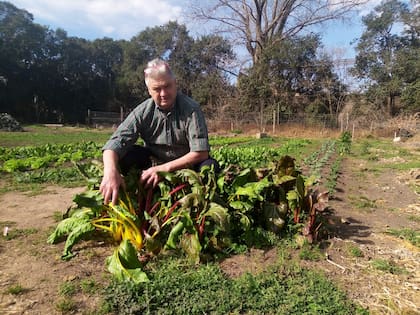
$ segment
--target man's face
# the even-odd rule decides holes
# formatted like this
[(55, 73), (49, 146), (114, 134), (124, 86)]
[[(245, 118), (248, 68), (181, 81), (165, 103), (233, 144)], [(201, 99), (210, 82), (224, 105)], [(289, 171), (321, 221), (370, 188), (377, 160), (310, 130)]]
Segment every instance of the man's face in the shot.
[(157, 106), (164, 110), (168, 110), (171, 109), (175, 102), (177, 91), (176, 82), (174, 78), (168, 75), (164, 75), (157, 78), (148, 78), (148, 84), (147, 88), (150, 95), (153, 99)]

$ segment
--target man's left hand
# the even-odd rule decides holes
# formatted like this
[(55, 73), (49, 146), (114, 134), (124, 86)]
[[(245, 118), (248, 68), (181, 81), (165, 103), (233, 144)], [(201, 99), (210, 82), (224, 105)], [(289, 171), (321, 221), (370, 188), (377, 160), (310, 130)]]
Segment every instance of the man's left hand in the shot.
[(140, 181), (144, 186), (145, 188), (156, 187), (157, 185), (161, 179), (157, 173), (158, 172), (165, 171), (165, 169), (162, 165), (158, 165), (158, 166), (151, 167), (147, 169), (142, 172), (140, 177)]

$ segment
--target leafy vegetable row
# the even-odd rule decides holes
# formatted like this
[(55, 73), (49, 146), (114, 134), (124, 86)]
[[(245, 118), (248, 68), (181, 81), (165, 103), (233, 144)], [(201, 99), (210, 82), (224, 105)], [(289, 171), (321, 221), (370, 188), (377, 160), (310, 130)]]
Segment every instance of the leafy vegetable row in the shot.
[(72, 248), (79, 240), (88, 238), (99, 230), (108, 231), (117, 245), (115, 251), (107, 260), (108, 270), (120, 280), (129, 280), (137, 283), (147, 281), (147, 276), (142, 270), (142, 264), (138, 257), (138, 253), (143, 256), (156, 255), (164, 251), (181, 250), (194, 262), (199, 262), (203, 256), (217, 252), (226, 253), (250, 240), (249, 234), (261, 229), (281, 235), (285, 229), (295, 231), (310, 241), (316, 239), (322, 221), (319, 215), (326, 207), (327, 193), (318, 193), (314, 188), (314, 178), (305, 178), (296, 168), (292, 157), (284, 156), (273, 161), (267, 168), (243, 168), (236, 165), (231, 165), (218, 174), (208, 167), (198, 173), (188, 169), (178, 171), (174, 173), (160, 173), (164, 179), (156, 190), (144, 190), (138, 183), (138, 172), (133, 172), (126, 178), (127, 190), (123, 193), (117, 205), (104, 205), (100, 194), (93, 185), (91, 190), (75, 197), (76, 206), (65, 220), (59, 223), (48, 239), (51, 244), (67, 237), (62, 259), (70, 259), (73, 255)]

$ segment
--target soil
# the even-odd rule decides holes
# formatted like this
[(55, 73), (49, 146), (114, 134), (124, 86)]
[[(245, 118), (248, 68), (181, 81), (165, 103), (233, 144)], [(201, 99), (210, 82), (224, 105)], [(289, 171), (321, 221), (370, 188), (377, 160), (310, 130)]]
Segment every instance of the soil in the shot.
[[(316, 261), (300, 261), (305, 265), (322, 271), (347, 293), (350, 298), (368, 309), (371, 314), (420, 314), (420, 249), (405, 240), (387, 232), (393, 229), (405, 229), (419, 230), (420, 200), (415, 191), (420, 185), (420, 168), (407, 171), (396, 171), (391, 168), (385, 172), (377, 173), (365, 162), (352, 158), (345, 158), (343, 162), (336, 193), (329, 203), (331, 214), (327, 223), (330, 233), (328, 239), (321, 243), (324, 257)], [(0, 195), (0, 225), (3, 230), (7, 225), (9, 237), (19, 231), (19, 236), (8, 239), (4, 236), (0, 238), (0, 314), (60, 314), (66, 309), (72, 309), (74, 314), (93, 314), (101, 304), (99, 292), (88, 291), (89, 283), (106, 284), (109, 280), (104, 261), (112, 250), (109, 245), (95, 241), (83, 242), (74, 247), (77, 256), (66, 263), (59, 258), (64, 244), (50, 245), (45, 241), (56, 224), (56, 219), (72, 205), (72, 198), (85, 188), (48, 187), (39, 194), (32, 194), (25, 192), (9, 192)], [(266, 250), (251, 250), (249, 254), (232, 257), (222, 262), (221, 267), (227, 275), (235, 277), (245, 272), (259, 272), (276, 260), (276, 249)], [(78, 288), (71, 297), (72, 305), (65, 297), (65, 284), (72, 284)], [(387, 160), (378, 159), (377, 163), (398, 164), (404, 157), (397, 157)], [(374, 265), (382, 262), (388, 262), (388, 270), (380, 270)], [(418, 146), (408, 147), (411, 152), (419, 154)], [(12, 294), (12, 288), (19, 292)]]

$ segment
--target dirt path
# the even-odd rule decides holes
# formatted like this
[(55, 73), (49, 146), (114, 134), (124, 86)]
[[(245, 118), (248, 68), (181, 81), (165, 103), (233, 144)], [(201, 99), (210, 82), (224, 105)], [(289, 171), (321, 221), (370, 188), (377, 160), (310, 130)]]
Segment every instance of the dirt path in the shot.
[[(110, 252), (110, 248), (100, 246), (96, 243), (86, 242), (79, 245), (78, 249), (84, 247), (81, 255), (77, 256), (69, 262), (65, 262), (60, 259), (63, 244), (55, 245), (46, 244), (46, 240), (56, 223), (54, 217), (60, 213), (64, 213), (71, 204), (75, 194), (81, 192), (84, 188), (70, 188), (50, 187), (37, 196), (26, 193), (9, 192), (0, 196), (0, 203), (2, 207), (0, 211), (0, 222), (2, 232), (7, 225), (9, 236), (13, 239), (7, 240), (4, 236), (0, 241), (0, 256), (1, 260), (0, 279), (0, 314), (32, 314), (36, 315), (53, 314), (62, 314), (62, 310), (75, 308), (63, 293), (65, 283), (69, 283), (69, 287), (75, 286), (76, 294), (71, 298), (77, 305), (77, 309), (87, 312), (95, 309), (99, 303), (99, 296), (95, 294), (83, 294), (77, 293), (81, 281), (88, 283), (102, 283), (107, 277), (105, 272), (104, 259)], [(11, 289), (18, 290), (18, 294), (6, 294)], [(14, 233), (19, 233), (19, 237), (13, 237)]]
[(419, 169), (403, 172), (398, 172), (391, 170), (378, 174), (371, 172), (365, 162), (352, 159), (345, 159), (337, 188), (336, 198), (330, 201), (330, 205), (334, 211), (334, 220), (330, 223), (334, 226), (335, 235), (326, 251), (328, 260), (319, 263), (319, 267), (342, 285), (352, 298), (371, 310), (372, 314), (420, 314), (420, 250), (405, 239), (389, 234), (390, 230), (410, 229), (419, 231), (420, 205), (420, 199), (413, 189), (413, 185), (420, 185)]

